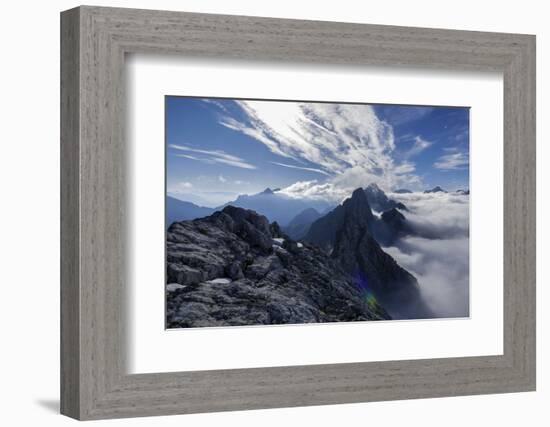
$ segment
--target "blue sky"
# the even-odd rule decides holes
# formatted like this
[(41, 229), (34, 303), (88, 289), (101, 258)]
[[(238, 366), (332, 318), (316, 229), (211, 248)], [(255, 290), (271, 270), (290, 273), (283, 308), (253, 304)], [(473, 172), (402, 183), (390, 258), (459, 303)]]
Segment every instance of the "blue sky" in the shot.
[(462, 107), (436, 107), (272, 101), (240, 100), (167, 96), (166, 100), (167, 192), (173, 196), (202, 205), (214, 207), (234, 199), (239, 194), (253, 194), (268, 188), (278, 188), (290, 197), (309, 197), (339, 202), (357, 188), (374, 182), (387, 191), (403, 188), (422, 190), (439, 185), (448, 190), (469, 187), (469, 109)]

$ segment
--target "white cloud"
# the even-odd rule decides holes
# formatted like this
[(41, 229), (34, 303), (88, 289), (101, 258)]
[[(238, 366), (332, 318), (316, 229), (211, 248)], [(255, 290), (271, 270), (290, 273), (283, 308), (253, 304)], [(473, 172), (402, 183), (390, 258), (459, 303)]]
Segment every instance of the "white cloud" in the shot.
[(219, 175), (218, 178), (218, 180), (222, 183), (226, 183), (227, 181), (227, 180), (223, 175)]
[(388, 196), (405, 204), (409, 210), (406, 216), (423, 237), (430, 238), (455, 238), (468, 236), (469, 230), (469, 197), (451, 193), (417, 193), (403, 194), (389, 193)]
[(228, 111), (222, 102), (219, 101), (214, 98), (204, 98), (202, 99), (201, 99), (204, 103), (211, 104), (215, 106), (225, 112), (228, 113)]
[(310, 181), (299, 181), (287, 187), (280, 190), (279, 192), (293, 198), (308, 198), (318, 200), (329, 200), (335, 202), (340, 202), (349, 196), (349, 191), (339, 188), (331, 182), (320, 183), (316, 180), (312, 180)]
[(211, 150), (199, 149), (183, 145), (170, 144), (169, 147), (176, 150), (188, 153), (194, 153), (192, 154), (175, 154), (175, 156), (199, 161), (210, 164), (219, 163), (245, 169), (256, 169), (256, 166), (249, 163), (240, 157), (229, 154), (221, 150)]
[(443, 170), (458, 170), (467, 169), (469, 165), (469, 157), (468, 153), (458, 151), (454, 148), (446, 149), (449, 153), (442, 156), (435, 162), (433, 166), (438, 169)]
[(406, 238), (396, 247), (385, 248), (385, 251), (395, 258), (398, 263), (414, 275), (418, 281), (422, 297), (427, 304), (438, 317), (467, 317), (469, 313), (469, 242), (467, 238), (430, 240), (419, 238)]
[[(399, 186), (416, 187), (421, 179), (414, 175), (414, 163), (395, 163), (392, 154), (395, 149), (393, 130), (386, 122), (379, 120), (371, 106), (362, 105), (312, 103), (295, 103), (264, 101), (237, 101), (238, 105), (247, 119), (239, 121), (227, 116), (222, 117), (220, 123), (229, 128), (247, 135), (262, 143), (273, 153), (296, 161), (316, 165), (311, 168), (330, 177), (325, 182), (313, 184), (308, 180), (307, 193), (311, 196), (324, 194), (336, 201), (342, 191), (348, 193), (355, 188), (375, 182), (383, 188), (388, 189)], [(304, 185), (294, 185), (284, 190), (288, 193), (295, 193)], [(289, 167), (288, 163), (278, 163)]]
[(168, 192), (174, 194), (184, 194), (186, 193), (193, 188), (193, 184), (189, 182), (181, 181), (183, 182), (178, 182), (172, 185), (168, 188)]

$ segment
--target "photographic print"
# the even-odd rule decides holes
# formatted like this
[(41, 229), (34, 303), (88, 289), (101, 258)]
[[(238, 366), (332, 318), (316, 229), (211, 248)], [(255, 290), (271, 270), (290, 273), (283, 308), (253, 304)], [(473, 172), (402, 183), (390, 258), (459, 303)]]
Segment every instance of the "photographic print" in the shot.
[(469, 107), (399, 105), (165, 96), (166, 190), (166, 328), (211, 327), (469, 317), (469, 289)]

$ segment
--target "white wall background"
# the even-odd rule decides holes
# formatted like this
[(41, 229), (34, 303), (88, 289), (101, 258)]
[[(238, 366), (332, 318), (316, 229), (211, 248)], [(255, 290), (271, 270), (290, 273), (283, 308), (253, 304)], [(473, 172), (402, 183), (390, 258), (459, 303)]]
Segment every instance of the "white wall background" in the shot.
[[(3, 425), (16, 426), (22, 425), (63, 426), (74, 421), (58, 415), (59, 301), (59, 11), (76, 6), (78, 1), (48, 1), (4, 2), (2, 9), (2, 56), (0, 85), (0, 191), (2, 204), (0, 210), (0, 321), (2, 336), (0, 390), (2, 406), (0, 420)], [(128, 1), (95, 1), (99, 5), (310, 19), (537, 34), (538, 76), (538, 261), (538, 392), (527, 393), (314, 407), (108, 421), (109, 425), (132, 426), (161, 425), (214, 426), (345, 425), (349, 423), (393, 426), (403, 424), (413, 427), (485, 425), (512, 426), (522, 425), (545, 426), (549, 423), (550, 382), (549, 357), (550, 335), (548, 331), (549, 312), (547, 306), (550, 293), (544, 285), (550, 281), (550, 275), (543, 265), (549, 256), (549, 228), (545, 219), (550, 216), (548, 197), (549, 168), (543, 168), (550, 159), (548, 143), (550, 127), (544, 120), (549, 117), (550, 31), (545, 3), (539, 0), (497, 1), (462, 0), (451, 2), (420, 0), (414, 1), (360, 2), (356, 0), (340, 0), (336, 2), (283, 0), (272, 1), (244, 0)]]

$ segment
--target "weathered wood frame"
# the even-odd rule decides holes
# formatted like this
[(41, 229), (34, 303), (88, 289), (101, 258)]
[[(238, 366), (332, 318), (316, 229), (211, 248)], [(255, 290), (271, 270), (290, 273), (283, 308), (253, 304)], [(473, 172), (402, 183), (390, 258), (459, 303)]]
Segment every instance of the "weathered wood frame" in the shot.
[[(535, 390), (535, 36), (507, 34), (231, 16), (93, 7), (83, 6), (61, 14), (61, 412), (78, 420), (312, 405)], [(188, 372), (128, 375), (125, 370), (125, 206), (124, 65), (125, 53), (164, 53), (194, 56), (356, 65), (412, 66), (456, 70), (486, 70), (503, 72), (504, 80), (504, 355), (495, 356)]]

